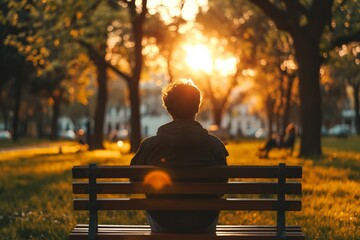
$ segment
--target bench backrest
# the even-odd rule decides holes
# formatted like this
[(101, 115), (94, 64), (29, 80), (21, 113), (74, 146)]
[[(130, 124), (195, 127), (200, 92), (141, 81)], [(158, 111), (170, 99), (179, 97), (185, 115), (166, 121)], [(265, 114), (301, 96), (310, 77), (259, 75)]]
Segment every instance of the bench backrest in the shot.
[[(145, 166), (98, 166), (91, 164), (87, 166), (73, 166), (73, 173), (73, 188), (73, 194), (86, 194), (86, 197), (74, 199), (74, 210), (90, 210), (90, 231), (96, 231), (97, 225), (97, 210), (244, 210), (277, 211), (277, 218), (278, 234), (281, 235), (285, 230), (285, 211), (301, 211), (301, 200), (285, 200), (285, 194), (301, 194), (301, 182), (287, 182), (286, 178), (302, 178), (302, 168), (298, 166), (287, 166), (283, 164), (276, 166), (228, 166), (180, 168), (164, 168)], [(174, 197), (168, 198), (139, 198), (139, 194), (159, 194), (174, 195), (183, 194), (232, 194), (230, 198), (178, 198)], [(106, 194), (127, 194), (126, 198), (122, 197), (106, 196)], [(262, 198), (263, 195), (276, 194), (274, 198)], [(129, 197), (128, 194), (137, 194), (135, 198)], [(241, 194), (246, 194), (246, 198), (242, 198)], [(98, 198), (97, 194), (101, 194), (101, 198)], [(223, 179), (229, 179), (228, 183)], [(81, 181), (77, 179), (87, 179)]]

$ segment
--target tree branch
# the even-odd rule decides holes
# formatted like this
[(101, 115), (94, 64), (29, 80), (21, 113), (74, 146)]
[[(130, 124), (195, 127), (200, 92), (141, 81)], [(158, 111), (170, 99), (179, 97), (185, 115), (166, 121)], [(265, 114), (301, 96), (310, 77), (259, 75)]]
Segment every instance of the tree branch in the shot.
[(131, 77), (118, 69), (110, 63), (103, 58), (94, 48), (93, 46), (86, 42), (80, 39), (75, 39), (80, 45), (86, 48), (89, 53), (90, 58), (94, 61), (95, 64), (99, 63), (97, 62), (101, 62), (104, 64), (113, 71), (121, 77), (128, 83), (130, 83), (131, 79)]
[(357, 32), (347, 35), (342, 36), (337, 38), (338, 39), (333, 40), (331, 44), (332, 48), (334, 48), (340, 46), (344, 44), (347, 44), (351, 42), (360, 42), (360, 31), (357, 31)]
[(268, 0), (249, 0), (249, 1), (257, 6), (270, 18), (274, 21), (278, 29), (286, 31), (291, 31), (290, 25), (288, 23), (286, 12), (278, 8)]
[(126, 84), (129, 84), (131, 80), (131, 77), (125, 73), (118, 69), (109, 62), (107, 61), (105, 61), (106, 66), (109, 68), (121, 77), (128, 83)]
[(87, 50), (92, 61), (94, 61), (96, 65), (97, 64), (102, 60), (103, 61), (105, 61), (100, 55), (94, 48), (93, 46), (86, 42), (80, 39), (73, 39), (76, 41), (82, 46), (87, 49)]
[(310, 17), (307, 25), (309, 28), (309, 32), (311, 37), (316, 38), (313, 40), (317, 41), (319, 40), (324, 28), (326, 25), (330, 25), (332, 16), (332, 10), (333, 0), (313, 0), (313, 4), (312, 2)]

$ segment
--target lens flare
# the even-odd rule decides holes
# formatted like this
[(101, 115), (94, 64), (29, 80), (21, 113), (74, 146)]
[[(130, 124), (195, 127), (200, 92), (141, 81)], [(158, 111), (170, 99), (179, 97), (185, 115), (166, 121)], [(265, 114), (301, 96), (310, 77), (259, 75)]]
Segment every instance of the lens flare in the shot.
[(147, 174), (144, 179), (143, 183), (147, 185), (151, 185), (154, 189), (160, 190), (162, 188), (166, 185), (170, 185), (172, 184), (170, 176), (165, 172), (164, 171), (156, 170)]

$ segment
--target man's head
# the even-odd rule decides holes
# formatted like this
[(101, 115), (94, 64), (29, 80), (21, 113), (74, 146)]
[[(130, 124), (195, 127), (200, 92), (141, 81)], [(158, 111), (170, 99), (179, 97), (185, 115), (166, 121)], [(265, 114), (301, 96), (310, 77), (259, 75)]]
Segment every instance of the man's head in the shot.
[(164, 87), (162, 91), (162, 97), (163, 105), (174, 119), (194, 119), (196, 114), (199, 110), (199, 108), (202, 99), (202, 95), (200, 91), (194, 83), (190, 80), (183, 80), (181, 81), (173, 82)]

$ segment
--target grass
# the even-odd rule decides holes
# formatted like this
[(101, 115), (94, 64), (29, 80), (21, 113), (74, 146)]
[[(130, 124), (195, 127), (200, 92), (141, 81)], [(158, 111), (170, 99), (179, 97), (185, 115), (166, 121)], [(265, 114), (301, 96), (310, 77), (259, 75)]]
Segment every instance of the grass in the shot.
[[(63, 154), (58, 154), (58, 146), (54, 147), (24, 150), (16, 150), (0, 153), (0, 239), (66, 239), (69, 233), (76, 223), (84, 223), (88, 221), (86, 214), (72, 211), (71, 174), (72, 165), (81, 165), (96, 162), (100, 164), (128, 164), (132, 156), (123, 154), (115, 150), (111, 150), (77, 153), (77, 146), (67, 145), (63, 147)], [(302, 212), (290, 213), (286, 216), (288, 223), (302, 226), (307, 239), (360, 239), (360, 147), (360, 137), (353, 137), (345, 140), (330, 138), (323, 139), (324, 155), (321, 159), (301, 159), (294, 157), (287, 157), (285, 151), (274, 150), (270, 155), (270, 159), (257, 159), (256, 150), (263, 142), (246, 140), (226, 145), (230, 154), (228, 160), (229, 164), (244, 165), (254, 164), (259, 165), (273, 165), (283, 161), (290, 165), (303, 165), (303, 208)], [(220, 218), (221, 224), (272, 224), (276, 220), (273, 213), (243, 212), (222, 212)], [(143, 212), (126, 211), (128, 212), (109, 212), (100, 216), (100, 221), (104, 223), (146, 223)]]

